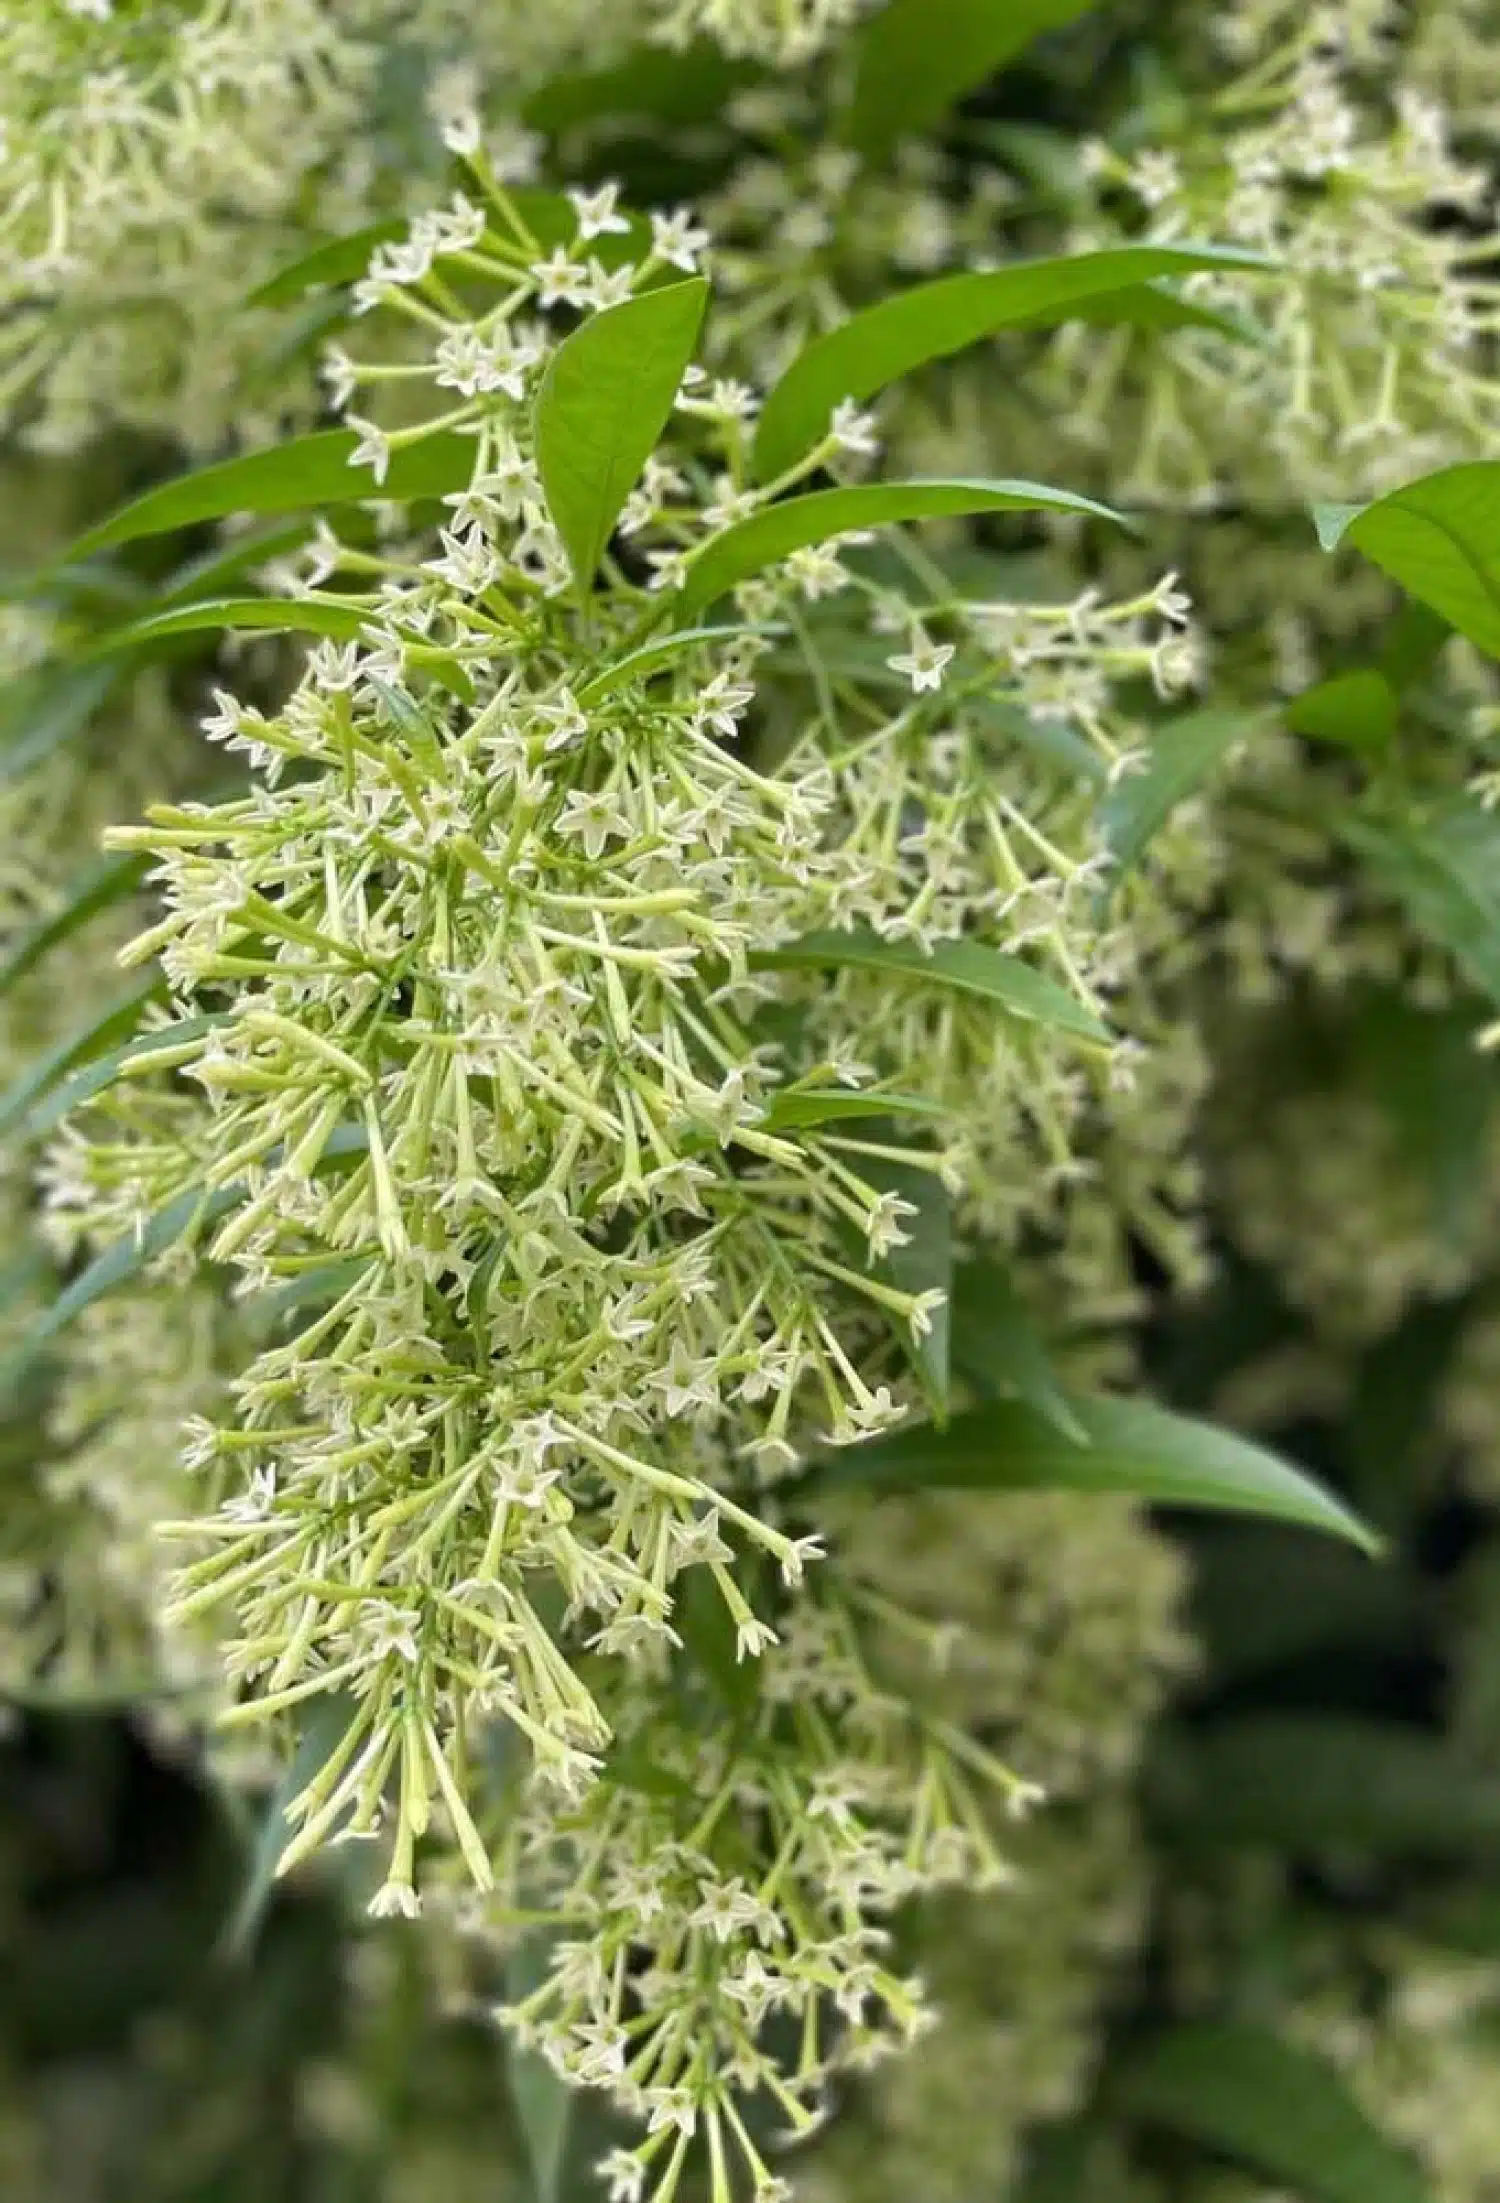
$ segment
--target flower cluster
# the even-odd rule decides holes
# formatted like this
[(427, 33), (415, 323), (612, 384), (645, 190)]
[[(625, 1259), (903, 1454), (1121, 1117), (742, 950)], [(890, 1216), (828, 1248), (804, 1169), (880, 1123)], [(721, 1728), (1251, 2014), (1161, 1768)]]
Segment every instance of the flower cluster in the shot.
[[(1172, 348), (1140, 393), (1131, 483), (1140, 499), (1172, 508), (1221, 498), (1229, 455), (1222, 432), (1228, 387), (1245, 434), (1233, 453), (1233, 497), (1283, 509), (1288, 496), (1371, 494), (1493, 442), (1497, 420), (1489, 360), (1496, 315), (1484, 168), (1454, 153), (1441, 105), (1408, 85), (1370, 97), (1356, 45), (1343, 36), (1343, 10), (1314, 9), (1276, 26), (1243, 74), (1212, 94), (1207, 105), (1218, 128), (1124, 153), (1100, 144), (1090, 164), (1101, 209), (1119, 205), (1124, 229), (1159, 239), (1212, 235), (1264, 254), (1296, 278), (1266, 287), (1256, 303), (1264, 341), (1247, 349), (1208, 335)], [(1074, 427), (1105, 434), (1118, 460), (1132, 336), (1128, 331), (1086, 360), (1070, 331), (1057, 344), (1086, 382)], [(1194, 278), (1193, 293), (1212, 303), (1222, 280)], [(1106, 243), (1111, 232), (1096, 219), (1088, 241)]]
[[(882, 1916), (913, 1891), (1003, 1875), (975, 1784), (1024, 1802), (1028, 1787), (957, 1721), (928, 1722), (871, 1678), (840, 1594), (800, 1588), (821, 1547), (782, 1480), (808, 1448), (878, 1434), (908, 1410), (907, 1360), (941, 1296), (899, 1282), (913, 1174), (965, 1193), (975, 1121), (1015, 1097), (987, 1138), (1066, 1153), (1078, 1042), (897, 970), (888, 988), (779, 970), (809, 937), (930, 948), (960, 938), (1042, 956), (1082, 1021), (1098, 1009), (1087, 892), (1100, 867), (1077, 770), (1125, 771), (1133, 737), (1113, 684), (1177, 685), (1182, 602), (1168, 584), (1115, 609), (1088, 599), (1058, 608), (963, 593), (913, 544), (918, 585), (901, 594), (842, 542), (807, 547), (736, 587), (737, 626), (662, 632), (694, 563), (769, 496), (746, 478), (747, 386), (688, 369), (670, 438), (625, 506), (602, 584), (582, 602), (533, 447), (533, 401), (557, 348), (556, 309), (601, 310), (695, 264), (702, 235), (685, 215), (658, 215), (634, 259), (612, 189), (575, 193), (576, 238), (544, 254), (472, 139), (477, 186), (378, 254), (356, 300), (373, 340), (332, 354), (329, 380), (359, 434), (355, 465), (377, 494), (399, 454), (439, 437), (461, 455), (436, 542), (397, 527), (372, 550), (319, 531), (289, 609), (352, 631), (318, 646), (274, 713), (221, 693), (206, 731), (256, 772), (241, 798), (156, 805), (113, 845), (154, 854), (163, 913), (128, 953), (160, 960), (178, 1007), (161, 1025), (165, 1079), (133, 1078), (100, 1097), (48, 1157), (49, 1230), (63, 1252), (147, 1232), (173, 1275), (224, 1265), (271, 1338), (232, 1380), (233, 1414), (193, 1418), (185, 1458), (199, 1501), (161, 1528), (184, 1546), (165, 1620), (222, 1633), (232, 1732), (330, 1707), (332, 1748), (291, 1808), (285, 1867), (338, 1837), (382, 1835), (377, 1914), (419, 1910), (419, 1853), (439, 1831), (502, 1923), (522, 1891), (589, 1930), (510, 2017), (573, 2080), (609, 2082), (651, 2129), (616, 2183), (669, 2197), (695, 2131), (777, 2193), (736, 2106), (764, 2087), (801, 2128), (832, 2073), (922, 2026), (920, 1995), (883, 1957)], [(753, 1682), (743, 1723), (714, 1749), (689, 1732), (667, 1793), (627, 1772), (646, 1753), (673, 1774), (668, 1677), (708, 1625)], [(865, 731), (851, 743), (827, 707), (839, 600), (862, 605), (878, 647), (847, 676)], [(492, 1724), (524, 1748), (527, 1797), (497, 1844), (474, 1754)], [(894, 1080), (925, 1086), (939, 1143), (905, 1141), (875, 1120)], [(868, 457), (869, 427), (844, 406), (800, 474)], [(803, 2022), (793, 2068), (757, 2045), (760, 2019), (787, 2009)], [(1057, 730), (1070, 770), (1027, 752), (1028, 717)], [(492, 302), (460, 303), (455, 270)], [(377, 317), (412, 339), (380, 348)]]

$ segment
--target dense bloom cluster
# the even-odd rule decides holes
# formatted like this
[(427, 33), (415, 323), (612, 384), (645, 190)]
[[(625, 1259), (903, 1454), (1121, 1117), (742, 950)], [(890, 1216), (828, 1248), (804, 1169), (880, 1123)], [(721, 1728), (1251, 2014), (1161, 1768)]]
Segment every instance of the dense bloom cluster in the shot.
[[(1029, 1786), (952, 1719), (929, 1725), (867, 1674), (838, 1594), (800, 1590), (823, 1547), (778, 1486), (808, 1448), (875, 1435), (908, 1412), (909, 1360), (942, 1296), (900, 1278), (916, 1180), (964, 1194), (980, 1118), (1009, 1090), (1018, 1135), (1065, 1161), (1069, 1123), (1088, 1098), (1068, 1067), (1100, 1006), (1085, 928), (1099, 857), (1071, 774), (1004, 761), (1029, 708), (1106, 773), (1128, 761), (1113, 682), (1178, 683), (1182, 603), (1166, 584), (1121, 607), (1023, 605), (960, 593), (936, 565), (903, 596), (824, 542), (738, 584), (739, 626), (661, 632), (694, 563), (764, 501), (743, 468), (748, 388), (689, 369), (673, 435), (620, 516), (625, 563), (582, 608), (532, 447), (532, 400), (557, 346), (551, 307), (606, 309), (703, 250), (687, 216), (654, 216), (645, 257), (603, 263), (593, 246), (627, 231), (611, 189), (575, 194), (576, 239), (544, 255), (471, 142), (482, 201), (462, 196), (377, 257), (356, 301), (416, 330), (411, 357), (330, 355), (330, 378), (377, 491), (401, 453), (443, 437), (460, 456), (436, 545), (393, 535), (373, 551), (319, 532), (290, 610), (343, 624), (274, 713), (222, 694), (206, 729), (257, 773), (243, 798), (158, 805), (113, 845), (153, 852), (165, 913), (128, 952), (159, 957), (179, 1008), (157, 1034), (170, 1083), (135, 1077), (100, 1098), (48, 1158), (49, 1230), (62, 1252), (146, 1232), (174, 1276), (199, 1257), (237, 1272), (248, 1317), (291, 1325), (232, 1378), (233, 1415), (192, 1419), (186, 1458), (201, 1504), (164, 1529), (186, 1547), (165, 1619), (222, 1632), (233, 1728), (331, 1706), (337, 1740), (292, 1807), (287, 1866), (336, 1837), (382, 1833), (377, 1914), (419, 1909), (418, 1847), (437, 1825), (502, 1920), (521, 1889), (590, 1928), (510, 2017), (571, 2080), (609, 2082), (651, 2129), (618, 2184), (669, 2197), (695, 2131), (777, 2193), (735, 2105), (764, 2085), (804, 2127), (831, 2071), (921, 2027), (920, 1994), (882, 1959), (881, 1916), (913, 1891), (1004, 1875), (974, 1784), (1021, 1803)], [(1061, 1030), (986, 1002), (938, 999), (919, 967), (886, 983), (801, 976), (799, 943), (835, 939), (924, 951), (961, 938), (1051, 962)], [(668, 1796), (619, 1770), (644, 1754), (672, 1773), (666, 1674), (700, 1591), (756, 1688), (744, 1728), (713, 1754), (692, 1734)], [(853, 674), (867, 731), (852, 745), (816, 706), (831, 639), (817, 607), (861, 594), (880, 654)], [(480, 1728), (497, 1722), (526, 1748), (528, 1795), (496, 1852), (472, 1763)], [(866, 455), (869, 427), (843, 407), (801, 473)], [(788, 2008), (803, 2020), (794, 2070), (755, 2046), (761, 2017)], [(447, 278), (454, 264), (489, 283), (493, 305), (461, 308)], [(914, 1089), (937, 1143), (890, 1129)]]
[(588, 0), (487, 0), (482, 10), (440, 0), (179, 0), (143, 11), (128, 0), (42, 0), (7, 13), (0, 46), (0, 424), (16, 426), (35, 449), (73, 453), (104, 425), (121, 420), (210, 446), (226, 432), (272, 432), (289, 393), (306, 407), (311, 396), (294, 373), (307, 345), (286, 346), (284, 322), (255, 304), (255, 287), (311, 245), (412, 204), (438, 179), (430, 121), (479, 95), (498, 109), (514, 173), (527, 172), (538, 142), (514, 122), (514, 91), (568, 65), (600, 65), (647, 39), (675, 45), (710, 37), (731, 53), (782, 66), (803, 61), (859, 13), (861, 0), (613, 0), (603, 11)]

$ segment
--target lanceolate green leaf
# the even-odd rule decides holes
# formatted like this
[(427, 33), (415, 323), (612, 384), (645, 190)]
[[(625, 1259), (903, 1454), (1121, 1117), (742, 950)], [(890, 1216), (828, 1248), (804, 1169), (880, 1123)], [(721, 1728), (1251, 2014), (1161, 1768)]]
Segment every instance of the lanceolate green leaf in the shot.
[(751, 964), (760, 969), (867, 969), (897, 982), (912, 980), (985, 998), (1016, 1017), (1048, 1025), (1095, 1043), (1109, 1043), (1110, 1033), (1091, 1010), (1065, 989), (1016, 957), (975, 942), (943, 942), (930, 952), (911, 942), (888, 942), (869, 932), (829, 932), (810, 935), (779, 948), (751, 953)]
[(1115, 860), (1118, 875), (1132, 869), (1176, 807), (1208, 781), (1230, 752), (1242, 741), (1270, 723), (1271, 714), (1265, 711), (1203, 710), (1166, 723), (1154, 731), (1148, 758), (1140, 771), (1123, 773), (1104, 801), (1101, 813), (1105, 842)]
[(757, 428), (753, 456), (757, 478), (769, 481), (797, 462), (826, 435), (833, 410), (844, 398), (861, 401), (929, 361), (950, 355), (1003, 328), (1057, 322), (1086, 309), (1105, 319), (1116, 305), (1124, 318), (1154, 315), (1169, 319), (1172, 300), (1158, 291), (1143, 294), (1155, 304), (1128, 303), (1150, 278), (1211, 268), (1254, 269), (1266, 265), (1255, 256), (1229, 248), (1183, 245), (1138, 245), (1018, 262), (994, 271), (950, 276), (913, 286), (861, 311), (806, 346), (770, 392)]
[(1331, 551), (1346, 543), (1357, 549), (1484, 651), (1500, 657), (1500, 461), (1480, 461), (1453, 466), (1420, 478), (1365, 506), (1326, 505), (1315, 508), (1314, 517), (1323, 547)]
[(1261, 1515), (1339, 1536), (1375, 1552), (1379, 1541), (1354, 1515), (1320, 1485), (1277, 1456), (1226, 1431), (1137, 1401), (1068, 1393), (1067, 1404), (1087, 1442), (1075, 1444), (1062, 1434), (1053, 1418), (1018, 1400), (991, 1400), (955, 1416), (944, 1430), (915, 1425), (844, 1452), (818, 1478), (881, 1489), (944, 1488), (999, 1491), (1032, 1488), (1132, 1495), (1161, 1503)]
[(767, 505), (713, 539), (693, 558), (675, 606), (680, 616), (690, 620), (733, 586), (802, 546), (823, 542), (843, 533), (940, 516), (969, 516), (1002, 511), (1051, 511), (1100, 518), (1128, 526), (1123, 516), (1089, 498), (1023, 481), (925, 480), (863, 485), (818, 491)]
[(382, 500), (406, 501), (438, 496), (463, 485), (473, 469), (474, 442), (458, 431), (440, 431), (393, 452), (384, 482), (377, 484), (368, 466), (350, 464), (360, 438), (350, 430), (322, 431), (199, 469), (149, 491), (73, 542), (66, 556), (70, 562), (113, 546), (244, 512), (270, 514)]
[(643, 293), (584, 321), (556, 350), (538, 393), (535, 416), (536, 457), (549, 510), (566, 546), (580, 589), (588, 590), (622, 508), (667, 423), (697, 340), (709, 292), (706, 281), (694, 279)]
[(0, 1105), (0, 1132), (14, 1127), (19, 1137), (36, 1139), (116, 1081), (129, 1067), (138, 1066), (143, 1071), (160, 1067), (161, 1060), (191, 1045), (226, 1019), (229, 1013), (209, 1013), (178, 1021), (159, 1030), (130, 1038), (111, 1048), (117, 1022), (120, 1031), (133, 1032), (142, 1006), (165, 991), (165, 980), (152, 974), (136, 994), (69, 1046), (69, 1076), (55, 1077), (53, 1059), (48, 1059), (48, 1077), (39, 1084), (35, 1071), (26, 1083), (34, 1087), (33, 1098), (23, 1107), (17, 1107), (18, 1087)]
[[(521, 2127), (531, 2172), (532, 2203), (561, 2203), (564, 2171), (577, 2095), (537, 2051), (513, 2041), (507, 2043), (508, 2076), (517, 2119)], [(505, 1964), (505, 1981), (508, 2000), (518, 2003), (538, 1988), (546, 1977), (556, 1930), (536, 1929), (522, 1937)]]
[(1081, 15), (1092, 0), (891, 0), (858, 39), (855, 89), (844, 133), (851, 143), (872, 157), (886, 152), (899, 138), (920, 133), (1041, 34)]
[(97, 914), (130, 896), (147, 870), (146, 859), (133, 855), (107, 856), (89, 867), (73, 884), (61, 906), (14, 942), (0, 967), (0, 997), (30, 971), (55, 947), (87, 924)]
[(87, 1307), (139, 1274), (151, 1261), (177, 1243), (196, 1220), (213, 1221), (243, 1200), (243, 1188), (230, 1187), (210, 1194), (194, 1188), (180, 1195), (150, 1219), (141, 1232), (128, 1234), (103, 1251), (58, 1294), (28, 1331), (19, 1348), (0, 1365), (0, 1391), (14, 1384)]
[(585, 703), (638, 679), (644, 679), (685, 652), (701, 645), (725, 643), (740, 637), (778, 631), (741, 623), (711, 626), (681, 630), (640, 646), (612, 664), (604, 666), (577, 689), (579, 703)]
[(1088, 1436), (1051, 1368), (1039, 1336), (1010, 1277), (997, 1261), (979, 1257), (964, 1264), (954, 1279), (952, 1315), (952, 1357), (955, 1370), (975, 1390), (988, 1397), (1010, 1394), (1037, 1411), (1071, 1443), (1088, 1445)]
[[(95, 1014), (31, 1064), (0, 1098), (0, 1138), (8, 1138), (19, 1127), (24, 1135), (33, 1132), (32, 1114), (44, 1097), (49, 1097), (78, 1065), (92, 1062), (135, 1032), (144, 1004), (165, 990), (165, 981), (159, 973), (144, 974), (128, 992), (101, 1014)], [(117, 1062), (123, 1051), (110, 1060)]]
[(948, 1114), (939, 1103), (918, 1096), (876, 1088), (863, 1090), (826, 1088), (781, 1091), (769, 1103), (763, 1123), (765, 1131), (778, 1132), (883, 1116), (900, 1116), (939, 1119)]
[(228, 631), (257, 630), (308, 633), (348, 641), (358, 636), (375, 608), (359, 602), (318, 596), (205, 599), (162, 611), (111, 631), (85, 653), (85, 662), (111, 657), (184, 634), (213, 630)]
[(100, 666), (65, 663), (47, 665), (20, 683), (11, 698), (0, 710), (0, 786), (22, 777), (86, 727), (128, 669), (116, 663)]
[(241, 1897), (224, 1936), (224, 1955), (241, 1961), (251, 1955), (270, 1900), (278, 1861), (293, 1833), (285, 1812), (323, 1767), (346, 1732), (357, 1705), (348, 1695), (335, 1692), (318, 1702), (301, 1735), (296, 1752), (268, 1803), (250, 1858)]
[(1313, 2053), (1248, 2024), (1204, 2023), (1177, 2028), (1149, 2044), (1113, 2074), (1109, 2093), (1124, 2111), (1235, 2159), (1305, 2203), (1438, 2203), (1409, 2158), (1366, 2117), (1337, 2071)]
[(1394, 821), (1352, 814), (1341, 821), (1340, 832), (1377, 880), (1402, 903), (1416, 928), (1454, 957), (1472, 983), (1493, 1001), (1500, 1004), (1500, 815), (1459, 797), (1420, 816)]
[(382, 244), (404, 237), (411, 227), (408, 220), (399, 218), (380, 221), (328, 240), (287, 265), (245, 297), (246, 307), (285, 307), (320, 287), (353, 283), (365, 274), (372, 254)]

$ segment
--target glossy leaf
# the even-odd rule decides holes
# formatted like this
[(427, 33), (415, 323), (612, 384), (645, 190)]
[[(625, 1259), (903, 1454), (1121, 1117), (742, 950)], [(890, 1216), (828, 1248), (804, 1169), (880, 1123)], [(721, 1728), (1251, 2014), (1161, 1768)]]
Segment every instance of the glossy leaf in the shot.
[(358, 636), (376, 608), (314, 596), (286, 597), (263, 596), (231, 599), (207, 599), (160, 611), (110, 632), (84, 654), (84, 663), (111, 657), (184, 634), (210, 630), (233, 631), (257, 630), (307, 633), (349, 641)]
[(930, 952), (913, 943), (885, 941), (873, 933), (819, 932), (775, 949), (752, 952), (750, 962), (756, 969), (866, 969), (899, 982), (912, 980), (986, 999), (1017, 1018), (1046, 1025), (1088, 1041), (1107, 1044), (1111, 1035), (1090, 1009), (1060, 985), (1013, 955), (971, 941), (943, 942)]
[(940, 120), (951, 107), (1042, 34), (1083, 14), (1092, 0), (892, 0), (858, 38), (855, 88), (843, 135), (870, 157), (884, 154), (900, 138), (918, 134)]
[(1039, 1335), (1009, 1275), (997, 1261), (976, 1258), (964, 1264), (953, 1283), (952, 1356), (955, 1369), (971, 1387), (988, 1397), (1011, 1395), (1040, 1414), (1073, 1444), (1088, 1445), (1089, 1437), (1050, 1366)]
[(1115, 860), (1115, 879), (1133, 868), (1177, 806), (1208, 782), (1237, 745), (1270, 723), (1270, 714), (1264, 711), (1211, 709), (1191, 713), (1163, 724), (1153, 731), (1149, 755), (1141, 770), (1124, 773), (1109, 792), (1100, 810), (1105, 843)]
[(1271, 1452), (1218, 1427), (1176, 1415), (1144, 1402), (1069, 1392), (1066, 1401), (1087, 1442), (1071, 1442), (1048, 1416), (1018, 1400), (991, 1400), (956, 1415), (944, 1430), (914, 1425), (842, 1453), (833, 1465), (816, 1472), (820, 1479), (884, 1489), (936, 1488), (978, 1490), (1042, 1489), (1125, 1494), (1160, 1503), (1264, 1516), (1347, 1539), (1372, 1553), (1379, 1549), (1376, 1538), (1343, 1504), (1312, 1479)]
[(1172, 2030), (1150, 2043), (1113, 2074), (1110, 2095), (1126, 2112), (1236, 2160), (1305, 2203), (1437, 2203), (1412, 2161), (1368, 2119), (1337, 2070), (1312, 2052), (1249, 2024), (1199, 2023)]
[(473, 470), (474, 440), (456, 431), (439, 431), (392, 453), (385, 481), (377, 485), (368, 466), (350, 464), (360, 438), (351, 430), (319, 432), (199, 469), (150, 490), (74, 541), (65, 555), (70, 563), (109, 547), (246, 512), (272, 514), (381, 500), (404, 501), (439, 496), (464, 485)]
[(184, 561), (167, 576), (163, 589), (151, 599), (155, 613), (226, 594), (223, 586), (295, 551), (308, 540), (313, 525), (305, 517), (273, 527), (239, 533)]
[(646, 292), (588, 318), (556, 349), (538, 393), (535, 414), (536, 458), (549, 510), (565, 545), (580, 589), (588, 590), (621, 511), (666, 426), (697, 340), (708, 298), (708, 283), (697, 278)]
[(352, 283), (365, 276), (372, 253), (381, 245), (407, 236), (411, 225), (406, 218), (382, 220), (317, 245), (253, 290), (244, 301), (246, 308), (284, 307), (320, 288)]
[(1500, 814), (1460, 797), (1404, 821), (1353, 815), (1340, 820), (1340, 833), (1381, 885), (1400, 902), (1419, 931), (1454, 957), (1467, 978), (1491, 1000), (1500, 1004)]
[(108, 856), (95, 863), (76, 879), (60, 907), (20, 936), (0, 965), (0, 997), (37, 965), (50, 950), (88, 924), (97, 914), (127, 898), (145, 876), (148, 860), (133, 854)]
[(940, 516), (969, 516), (1002, 511), (1052, 511), (1106, 519), (1124, 527), (1124, 517), (1092, 499), (1024, 481), (926, 480), (862, 485), (818, 491), (767, 505), (711, 540), (693, 559), (674, 607), (682, 617), (690, 619), (735, 585), (803, 546), (824, 542), (840, 534)]
[(1323, 547), (1331, 551), (1347, 543), (1357, 549), (1482, 650), (1500, 657), (1500, 461), (1479, 461), (1449, 467), (1411, 482), (1364, 506), (1324, 505), (1315, 508), (1314, 518)]
[(635, 680), (646, 678), (684, 653), (700, 645), (717, 644), (752, 635), (779, 631), (742, 623), (710, 626), (680, 630), (642, 645), (614, 663), (605, 666), (577, 688), (579, 703), (585, 704)]
[(1230, 247), (1148, 244), (1020, 261), (993, 271), (954, 275), (915, 285), (864, 309), (806, 345), (768, 395), (755, 435), (753, 458), (757, 479), (772, 480), (803, 457), (826, 435), (834, 408), (844, 399), (862, 401), (929, 361), (947, 357), (1006, 327), (1045, 326), (1088, 311), (1091, 318), (1120, 318), (1170, 324), (1175, 299), (1143, 288), (1151, 278), (1211, 268), (1253, 270), (1267, 265), (1257, 257)]
[(1488, 1857), (1500, 1839), (1500, 1778), (1462, 1763), (1439, 1736), (1421, 1728), (1362, 1716), (1327, 1713), (1266, 1713), (1227, 1717), (1162, 1743), (1156, 1755), (1150, 1788), (1152, 1818), (1162, 1835), (1189, 1848), (1264, 1847), (1301, 1857), (1345, 1856), (1461, 1858), (1471, 1853)]
[(830, 1087), (784, 1090), (773, 1095), (760, 1128), (775, 1133), (849, 1121), (894, 1116), (941, 1119), (949, 1114), (942, 1105), (923, 1097), (876, 1088), (859, 1090)]

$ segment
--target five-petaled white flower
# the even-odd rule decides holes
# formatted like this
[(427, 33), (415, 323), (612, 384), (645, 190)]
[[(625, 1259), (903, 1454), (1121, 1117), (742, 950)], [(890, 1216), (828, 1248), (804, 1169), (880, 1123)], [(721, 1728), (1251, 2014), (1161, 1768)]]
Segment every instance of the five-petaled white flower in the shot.
[(955, 645), (934, 643), (918, 629), (911, 637), (911, 646), (908, 652), (890, 656), (885, 661), (890, 669), (907, 677), (914, 693), (940, 690), (947, 667), (955, 655)]

